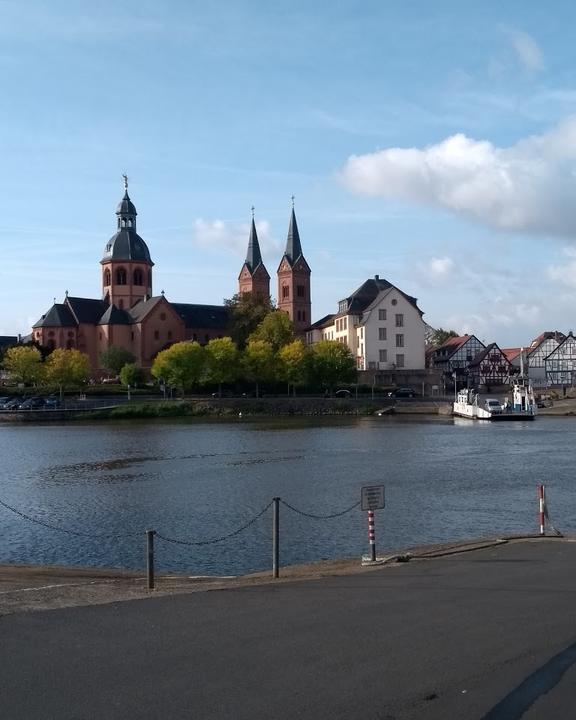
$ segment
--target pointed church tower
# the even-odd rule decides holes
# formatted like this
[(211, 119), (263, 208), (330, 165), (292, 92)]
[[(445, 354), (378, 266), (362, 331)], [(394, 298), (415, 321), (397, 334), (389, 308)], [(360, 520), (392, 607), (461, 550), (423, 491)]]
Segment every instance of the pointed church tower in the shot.
[(256, 229), (254, 219), (254, 208), (252, 208), (252, 219), (246, 258), (239, 275), (239, 293), (241, 296), (249, 293), (256, 297), (260, 297), (267, 300), (270, 296), (270, 277), (263, 263)]
[(136, 232), (136, 221), (137, 211), (128, 194), (128, 178), (124, 174), (124, 197), (116, 208), (117, 222), (117, 231), (107, 244), (101, 261), (102, 271), (103, 299), (110, 304), (114, 304), (119, 309), (128, 309), (135, 305), (137, 301), (152, 297), (152, 270), (153, 264), (146, 243)]
[(294, 208), (294, 198), (293, 203), (285, 252), (281, 261), (277, 272), (278, 278), (278, 308), (288, 313), (294, 325), (295, 332), (302, 335), (311, 322), (310, 268), (303, 255)]

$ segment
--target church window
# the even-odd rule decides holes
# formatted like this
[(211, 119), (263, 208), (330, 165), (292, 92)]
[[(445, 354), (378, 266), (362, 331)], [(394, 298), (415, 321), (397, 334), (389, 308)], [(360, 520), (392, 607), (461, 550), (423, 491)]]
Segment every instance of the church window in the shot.
[(107, 268), (104, 273), (104, 284), (105, 286), (109, 286), (111, 283), (111, 274), (109, 269)]
[(51, 331), (48, 332), (48, 336), (51, 337), (53, 337), (55, 334), (55, 332), (51, 330)]
[(67, 349), (73, 349), (74, 347), (74, 340), (70, 339), (68, 339), (67, 342)]
[(169, 341), (170, 340), (172, 339), (172, 331), (168, 331), (167, 336)]
[(47, 342), (47, 346), (49, 350), (54, 350), (55, 348), (55, 343), (54, 339), (49, 339)]
[(302, 311), (302, 320), (305, 321), (306, 321), (306, 312), (304, 311)]
[(126, 285), (127, 281), (126, 269), (121, 267), (116, 270), (116, 283), (119, 285)]
[(197, 340), (197, 334), (195, 333), (193, 333), (192, 338), (192, 339), (195, 343)]
[(154, 339), (157, 340), (158, 340), (160, 335), (158, 330), (155, 330), (154, 333)]
[(138, 268), (134, 270), (133, 280), (134, 284), (134, 285), (141, 286), (143, 285), (143, 274), (142, 269)]
[(128, 227), (132, 228), (133, 226), (133, 221), (132, 219), (128, 219)]
[(134, 341), (135, 337), (135, 335), (133, 331), (131, 333), (131, 340)]
[(166, 319), (166, 315), (165, 313), (161, 313), (160, 315), (160, 319), (161, 321), (165, 321)]
[(305, 297), (305, 286), (301, 285), (297, 285), (297, 296), (303, 298)]
[(282, 298), (285, 299), (289, 298), (289, 286), (284, 285), (283, 287), (282, 285)]
[(120, 299), (118, 305), (119, 309), (124, 309), (124, 300), (122, 299)]

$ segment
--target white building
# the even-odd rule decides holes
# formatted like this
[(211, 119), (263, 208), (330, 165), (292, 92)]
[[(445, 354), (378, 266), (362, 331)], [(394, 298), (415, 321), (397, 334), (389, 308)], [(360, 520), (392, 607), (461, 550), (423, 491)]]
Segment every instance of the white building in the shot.
[(346, 344), (356, 358), (358, 370), (423, 370), (425, 366), (425, 325), (416, 298), (409, 296), (377, 275), (365, 282), (347, 298), (339, 301), (337, 313), (323, 318), (312, 325), (308, 332), (308, 342), (312, 344), (321, 340), (334, 340)]

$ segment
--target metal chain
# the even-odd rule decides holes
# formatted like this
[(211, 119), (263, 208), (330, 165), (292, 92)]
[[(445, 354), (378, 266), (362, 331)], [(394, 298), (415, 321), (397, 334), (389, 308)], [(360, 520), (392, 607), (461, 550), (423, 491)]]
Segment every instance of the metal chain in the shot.
[(281, 499), (281, 503), (291, 510), (298, 514), (309, 518), (322, 520), (326, 519), (330, 519), (342, 516), (356, 508), (360, 505), (360, 501), (356, 502), (355, 504), (344, 510), (333, 514), (325, 515), (321, 515), (309, 513), (300, 510)]
[(80, 537), (95, 538), (122, 538), (133, 537), (143, 534), (140, 532), (127, 533), (119, 534), (101, 534), (85, 533), (51, 524), (22, 512), (13, 507), (1, 500), (0, 501), (0, 505), (6, 509), (24, 519), (49, 529)]
[(172, 538), (163, 535), (157, 532), (156, 537), (167, 542), (187, 546), (203, 546), (218, 543), (226, 540), (238, 535), (253, 524), (270, 508), (274, 501), (270, 501), (262, 510), (247, 523), (231, 533), (214, 539), (198, 541), (189, 541)]

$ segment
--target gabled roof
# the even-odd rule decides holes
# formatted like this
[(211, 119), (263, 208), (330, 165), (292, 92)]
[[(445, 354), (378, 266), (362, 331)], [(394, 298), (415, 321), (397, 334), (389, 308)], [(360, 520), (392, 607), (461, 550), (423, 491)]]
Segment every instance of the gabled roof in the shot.
[(33, 326), (33, 328), (40, 327), (73, 327), (77, 325), (76, 319), (74, 317), (68, 306), (64, 304), (54, 304), (47, 313), (40, 318)]
[(502, 353), (505, 355), (509, 362), (511, 362), (519, 356), (523, 349), (523, 348), (520, 347), (516, 348), (505, 348), (501, 349)]
[(497, 350), (501, 357), (509, 364), (511, 363), (506, 356), (496, 343), (492, 343), (476, 354), (475, 358), (469, 363), (470, 367), (476, 366), (480, 364), (485, 358), (496, 350)]
[(126, 310), (120, 309), (114, 304), (111, 304), (101, 318), (99, 322), (100, 325), (108, 325), (112, 324), (117, 325), (129, 325), (133, 323), (132, 318)]
[(333, 324), (334, 318), (336, 317), (335, 314), (328, 314), (309, 326), (308, 330), (316, 329), (320, 329), (328, 326)]
[(408, 295), (388, 281), (379, 277), (379, 275), (375, 275), (374, 277), (366, 281), (349, 296), (343, 300), (347, 302), (347, 313), (352, 314), (359, 314), (366, 310), (376, 299), (380, 293), (387, 290), (394, 289), (402, 295), (422, 316), (423, 312), (418, 307), (416, 298)]
[(108, 305), (104, 300), (96, 299), (74, 297), (67, 296), (65, 304), (69, 306), (78, 323), (97, 324), (104, 313), (106, 312)]
[(209, 328), (217, 330), (227, 330), (229, 326), (230, 315), (227, 307), (223, 306), (180, 303), (170, 303), (173, 308), (184, 321), (186, 328)]
[(528, 349), (528, 354), (534, 352), (545, 341), (549, 339), (553, 339), (557, 341), (555, 342), (561, 343), (565, 340), (566, 336), (559, 331), (545, 331), (535, 338), (531, 343)]
[(142, 321), (146, 315), (154, 309), (160, 302), (165, 301), (164, 295), (160, 295), (147, 299), (140, 300), (131, 308), (127, 311), (132, 319), (133, 322), (137, 323)]
[(576, 340), (573, 335), (571, 330), (566, 337), (546, 356), (545, 360), (549, 359), (556, 354), (560, 353), (562, 351), (562, 347), (567, 344), (574, 345), (576, 342)]
[[(435, 353), (434, 362), (441, 364), (446, 363), (468, 342), (472, 339), (474, 339), (482, 345), (484, 344), (473, 335), (466, 334), (461, 336), (453, 337), (448, 338), (444, 343), (435, 349)], [(447, 350), (447, 354), (443, 353)]]

